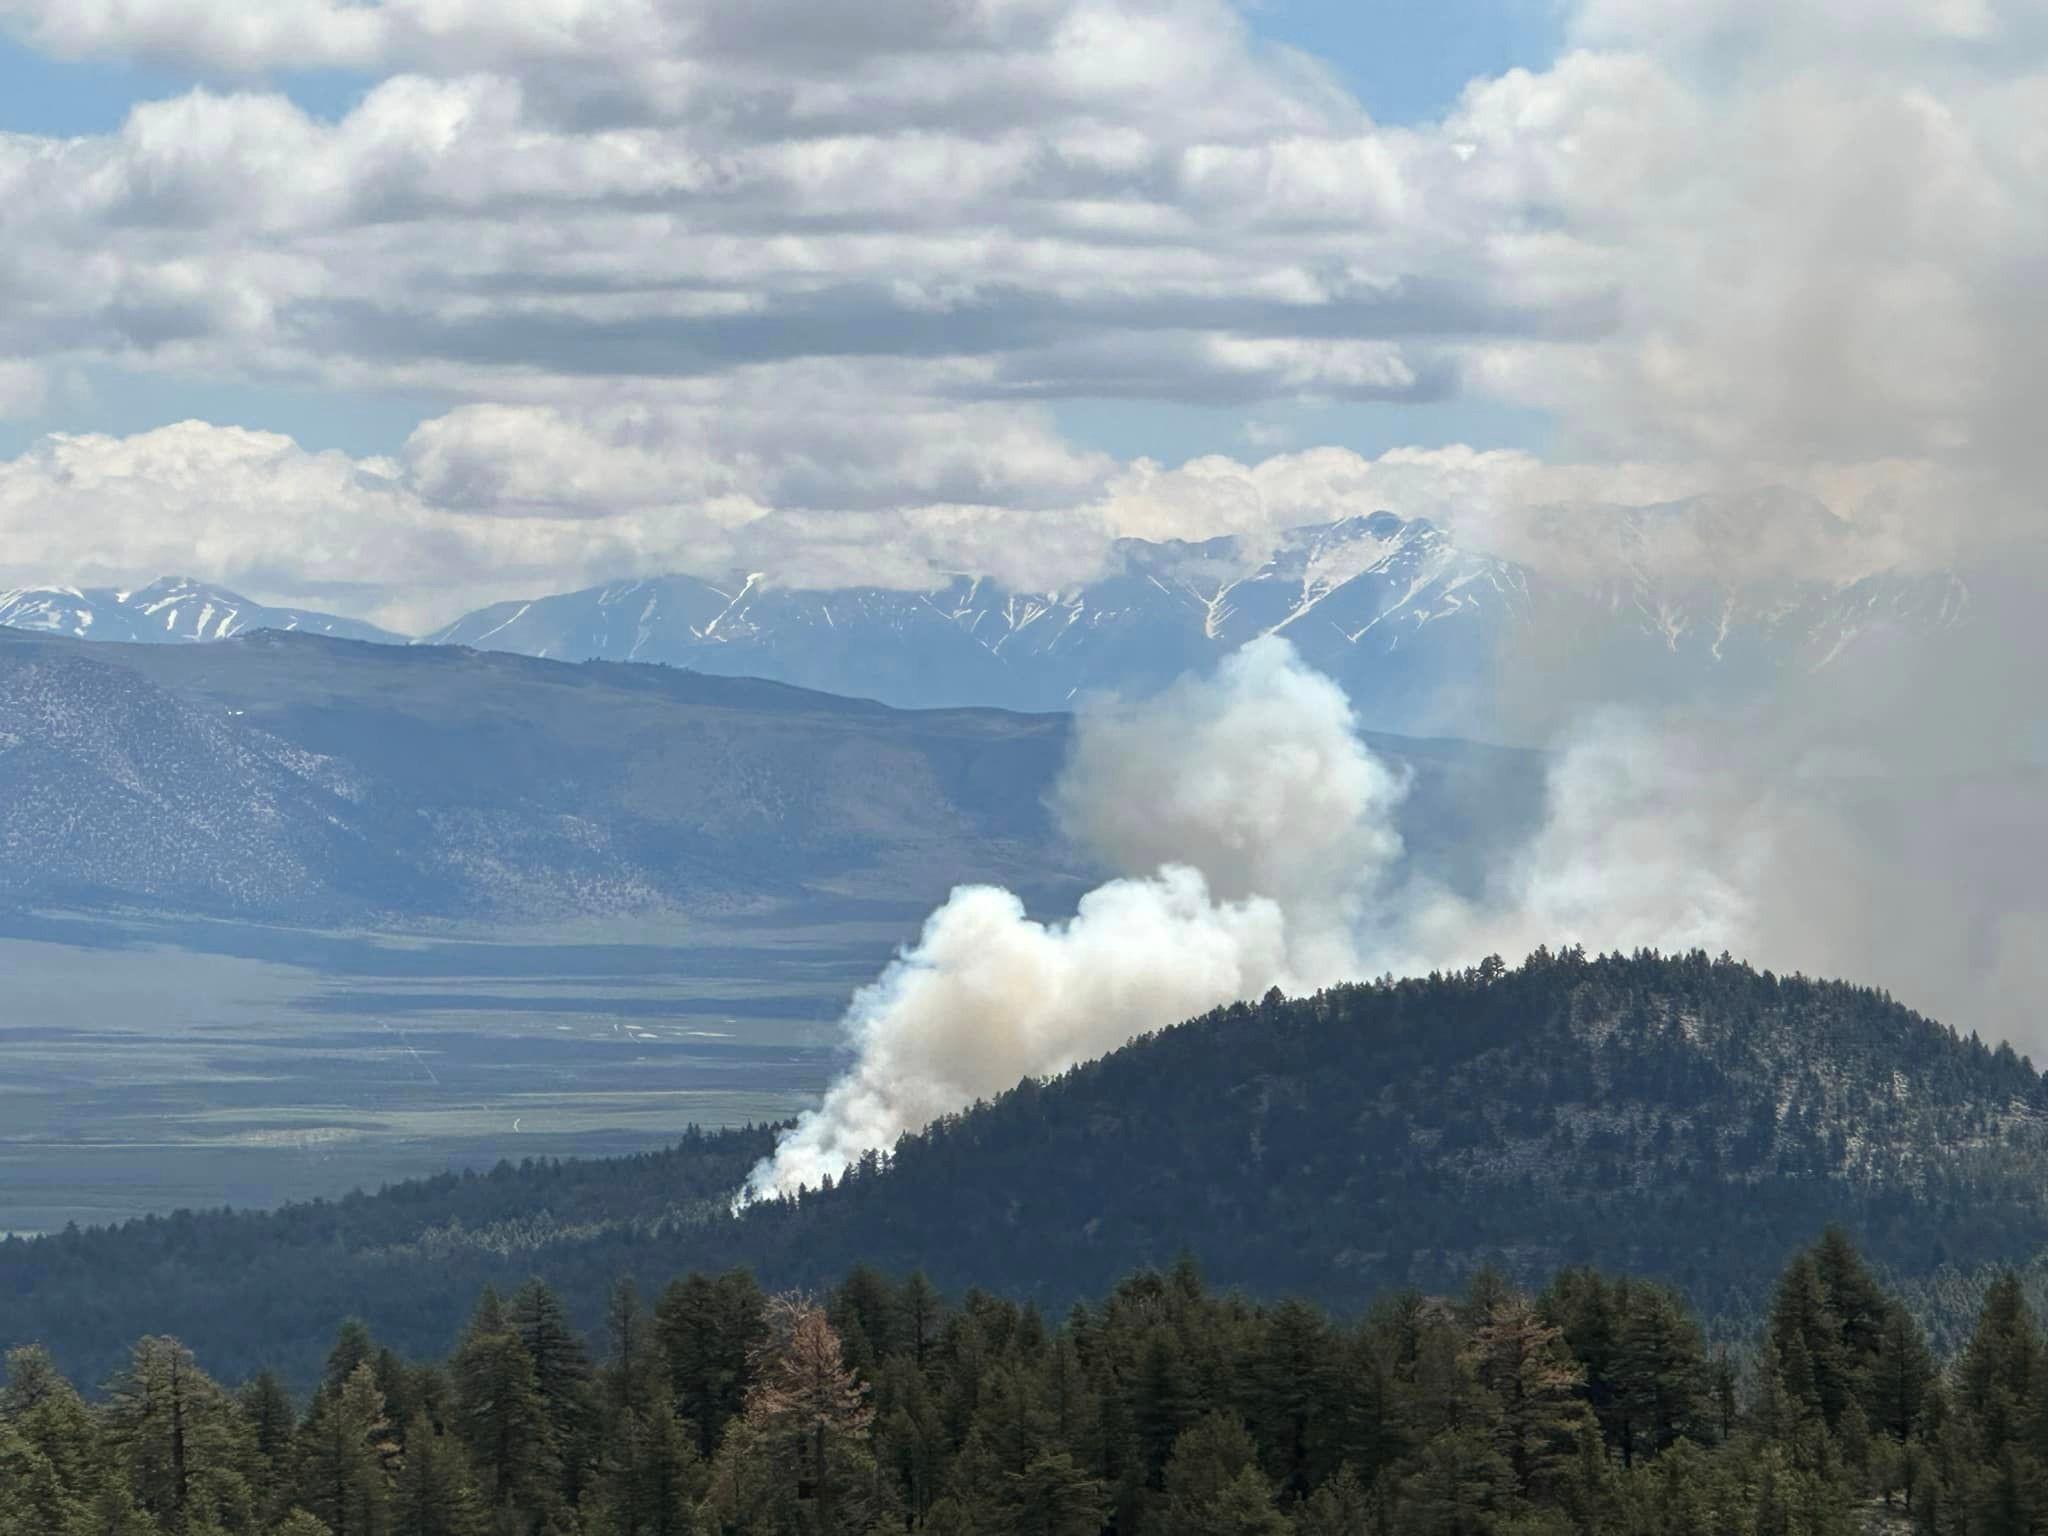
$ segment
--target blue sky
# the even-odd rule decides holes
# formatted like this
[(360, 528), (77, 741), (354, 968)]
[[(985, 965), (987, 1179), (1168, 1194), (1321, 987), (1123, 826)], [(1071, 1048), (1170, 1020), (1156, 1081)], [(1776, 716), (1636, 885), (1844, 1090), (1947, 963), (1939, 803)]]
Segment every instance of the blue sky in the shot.
[(306, 111), (330, 118), (344, 113), (370, 83), (365, 77), (339, 72), (286, 73), (272, 81), (256, 82), (225, 75), (210, 78), (166, 67), (149, 67), (122, 60), (68, 60), (40, 54), (19, 41), (0, 37), (0, 131), (56, 135), (104, 134), (117, 129), (134, 103), (173, 95), (203, 84), (225, 91), (260, 84), (287, 92)]
[(1262, 35), (1313, 54), (1332, 66), (1378, 121), (1391, 124), (1426, 121), (1441, 115), (1468, 81), (1516, 67), (1540, 68), (1553, 58), (1561, 44), (1561, 19), (1552, 0), (1263, 0), (1246, 11)]

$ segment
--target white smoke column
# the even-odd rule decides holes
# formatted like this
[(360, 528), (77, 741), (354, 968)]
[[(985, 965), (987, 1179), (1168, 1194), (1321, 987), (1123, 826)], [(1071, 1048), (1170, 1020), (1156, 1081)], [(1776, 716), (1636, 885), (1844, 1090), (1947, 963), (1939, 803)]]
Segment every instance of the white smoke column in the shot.
[(1177, 863), (1199, 870), (1217, 898), (1233, 902), (1261, 895), (1277, 902), (1286, 918), (1294, 978), (1312, 986), (1358, 974), (1356, 939), (1362, 904), (1380, 892), (1404, 850), (1396, 819), (1409, 782), (1361, 743), (1350, 702), (1336, 683), (1302, 663), (1288, 641), (1269, 637), (1253, 642), (1224, 663), (1214, 679), (1188, 679), (1141, 709), (1083, 715), (1070, 762), (1054, 792), (1054, 806), (1068, 835), (1116, 870), (1134, 874)]
[(1285, 640), (1266, 639), (1242, 648), (1209, 679), (1188, 680), (1132, 711), (1084, 714), (1055, 805), (1068, 832), (1126, 875), (1088, 893), (1069, 922), (1036, 923), (1011, 892), (963, 886), (927, 921), (920, 941), (856, 996), (845, 1023), (859, 1059), (751, 1176), (745, 1198), (761, 1198), (813, 1184), (950, 1110), (1112, 1050), (1136, 1035), (1274, 987), (1309, 989), (1356, 974), (1359, 963), (1351, 941), (1361, 904), (1403, 852), (1394, 820), (1407, 784), (1359, 741), (1351, 706), (1334, 683), (1303, 666)]

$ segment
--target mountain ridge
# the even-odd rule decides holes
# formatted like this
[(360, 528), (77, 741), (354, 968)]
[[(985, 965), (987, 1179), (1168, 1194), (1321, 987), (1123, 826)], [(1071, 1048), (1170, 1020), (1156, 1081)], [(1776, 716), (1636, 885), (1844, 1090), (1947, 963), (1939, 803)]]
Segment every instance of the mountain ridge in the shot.
[(1969, 584), (1951, 572), (1857, 571), (1849, 554), (1854, 535), (1815, 502), (1795, 549), (1814, 574), (1784, 576), (1781, 555), (1724, 547), (1769, 538), (1782, 523), (1776, 501), (1735, 507), (1703, 499), (1573, 521), (1551, 540), (1561, 558), (1553, 571), (1463, 547), (1433, 521), (1380, 511), (1291, 529), (1269, 545), (1230, 536), (1198, 543), (1119, 540), (1103, 576), (1060, 592), (1023, 592), (967, 575), (918, 593), (863, 589), (821, 593), (777, 584), (766, 572), (724, 586), (693, 577), (658, 577), (492, 606), (438, 631), (430, 638), (571, 658), (626, 658), (779, 677), (914, 708), (985, 702), (1026, 710), (1063, 709), (1094, 691), (1145, 695), (1264, 634), (1285, 634), (1311, 665), (1338, 680), (1368, 723), (1401, 734), (1540, 740), (1544, 722), (1520, 717), (1529, 656), (1550, 657), (1549, 673), (1585, 672), (1634, 697), (1733, 696), (1790, 672), (1817, 673), (1883, 654), (1889, 641), (1917, 644), (1968, 621)]
[[(1818, 673), (1884, 657), (1894, 644), (1919, 645), (1970, 620), (1970, 584), (1958, 573), (1869, 570), (1855, 532), (1814, 502), (1784, 497), (1723, 498), (1537, 517), (1530, 528), (1547, 555), (1541, 565), (1466, 548), (1433, 521), (1378, 511), (1296, 527), (1268, 542), (1228, 536), (1196, 543), (1119, 539), (1101, 576), (1054, 592), (1015, 589), (964, 574), (923, 589), (794, 587), (759, 569), (722, 581), (684, 574), (647, 577), (491, 604), (414, 641), (560, 659), (653, 662), (727, 676), (757, 676), (909, 708), (993, 707), (1037, 713), (1066, 710), (1091, 693), (1150, 694), (1263, 634), (1287, 635), (1311, 665), (1337, 679), (1369, 725), (1400, 734), (1536, 742), (1545, 721), (1522, 718), (1533, 657), (1548, 685), (1567, 672), (1598, 676), (1623, 693), (1650, 698), (1735, 695), (1790, 673)], [(224, 591), (168, 582), (160, 595), (17, 593), (0, 598), (0, 623), (89, 638), (208, 639), (268, 624), (393, 643), (404, 637), (327, 616), (261, 608)], [(175, 622), (132, 634), (137, 614), (161, 609)]]
[(168, 576), (133, 591), (107, 587), (43, 587), (0, 590), (0, 626), (70, 638), (131, 643), (197, 643), (217, 641), (265, 628), (389, 644), (406, 644), (407, 637), (357, 619), (310, 610), (257, 603), (225, 587), (182, 576)]
[(680, 1271), (745, 1263), (771, 1285), (828, 1284), (854, 1262), (927, 1273), (947, 1290), (978, 1285), (1055, 1308), (1137, 1268), (1191, 1255), (1217, 1283), (1355, 1309), (1402, 1288), (1457, 1289), (1486, 1264), (1522, 1279), (1589, 1262), (1679, 1284), (1708, 1316), (1753, 1317), (1784, 1257), (1835, 1222), (1915, 1296), (1947, 1347), (1965, 1324), (1973, 1275), (2048, 1251), (2048, 1081), (2008, 1047), (1991, 1048), (1867, 988), (1772, 973), (1706, 954), (1589, 956), (1567, 949), (1525, 962), (1234, 1005), (1154, 1034), (1049, 1081), (1029, 1080), (870, 1157), (834, 1187), (730, 1216), (725, 1198), (772, 1141), (769, 1127), (688, 1135), (674, 1152), (608, 1163), (530, 1163), (263, 1214), (189, 1214), (28, 1242), (0, 1242), (0, 1283), (14, 1300), (0, 1327), (56, 1343), (135, 1332), (106, 1322), (132, 1311), (234, 1368), (280, 1363), (237, 1353), (244, 1294), (266, 1296), (295, 1369), (317, 1359), (337, 1314), (359, 1315), (403, 1350), (445, 1348), (477, 1286), (543, 1276), (592, 1324), (620, 1273), (655, 1288)]
[[(909, 711), (771, 681), (644, 665), (560, 662), (456, 647), (397, 647), (266, 629), (205, 646), (97, 644), (0, 628), (0, 897), (0, 903), (118, 905), (306, 923), (556, 915), (669, 909), (731, 912), (817, 899), (929, 909), (956, 883), (996, 881), (1058, 910), (1083, 889), (1086, 860), (1063, 844), (1045, 801), (1069, 748), (1070, 717), (982, 708)], [(1403, 828), (1416, 857), (1456, 885), (1476, 879), (1484, 847), (1469, 828), (1525, 833), (1539, 811), (1542, 771), (1534, 754), (1455, 742), (1380, 737), (1372, 744), (1416, 774)]]

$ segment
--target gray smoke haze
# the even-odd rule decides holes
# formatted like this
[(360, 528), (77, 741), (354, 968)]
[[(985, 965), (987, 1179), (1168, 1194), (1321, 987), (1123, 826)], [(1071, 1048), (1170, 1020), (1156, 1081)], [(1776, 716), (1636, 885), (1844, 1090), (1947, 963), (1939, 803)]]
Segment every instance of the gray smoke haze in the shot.
[(2048, 1034), (2048, 720), (2038, 659), (2048, 648), (2048, 581), (2038, 383), (2048, 366), (2048, 200), (2048, 13), (2034, 0), (1707, 0), (1675, 10), (1654, 0), (1584, 0), (1570, 9), (1576, 52), (1551, 77), (1518, 73), (1472, 89), (1454, 122), (1473, 142), (1566, 98), (1564, 76), (1611, 91), (1612, 105), (1527, 187), (1532, 222), (1612, 277), (1615, 343), (1589, 361), (1535, 347), (1491, 360), (1492, 377), (1556, 413), (1568, 452), (1710, 466), (1720, 511), (1616, 551), (1605, 519), (1476, 507), (1465, 521), (1487, 546), (1587, 582), (1654, 619), (1768, 618), (1798, 584), (1859, 579), (1852, 651), (1675, 698), (1605, 642), (1540, 615), (1496, 662), (1496, 693), (1517, 700), (1510, 734), (1551, 745), (1544, 821), (1523, 847), (1500, 849), (1478, 895), (1396, 875), (1399, 780), (1360, 743), (1344, 700), (1273, 641), (1157, 706), (1084, 721), (1058, 804), (1067, 827), (1127, 875), (1092, 894), (1068, 924), (1036, 925), (1005, 892), (961, 890), (850, 1014), (860, 1063), (751, 1182), (755, 1195), (792, 1189), (948, 1109), (1119, 1045), (1129, 1035), (1265, 989), (1517, 956), (1538, 944), (1726, 948), (1759, 964), (1876, 984), (1959, 1028), (2038, 1049)]
[[(1576, 786), (1588, 827), (1635, 826), (1630, 843), (1589, 862), (1589, 911), (1608, 905), (1609, 919), (1585, 931), (1588, 944), (1625, 945), (1640, 904), (1629, 872), (1664, 862), (1711, 880), (1729, 895), (1720, 943), (1758, 964), (1874, 984), (1951, 1025), (2038, 1052), (2048, 1041), (2048, 761), (2039, 676), (2041, 581), (2029, 565), (1977, 570), (1962, 578), (1968, 596), (1957, 625), (1932, 637), (1870, 634), (1860, 655), (1814, 670), (1789, 673), (1715, 708), (1684, 701), (1636, 711), (1619, 739), (1611, 715), (1585, 711), (1584, 700), (1626, 688), (1591, 655), (1558, 646), (1550, 679), (1526, 678), (1525, 697), (1544, 692), (1568, 719), (1548, 826), (1520, 867), (1557, 871), (1560, 859), (1540, 846), (1563, 837), (1568, 820), (1556, 794), (1559, 780)], [(1491, 903), (1522, 918), (1488, 945), (1514, 954), (1526, 939), (1556, 940), (1544, 929), (1556, 910), (1532, 887), (1528, 900)], [(1635, 800), (1563, 769), (1573, 757), (1612, 752), (1627, 738)]]
[[(1658, 894), (1629, 872), (1665, 863), (1720, 891), (1728, 947), (1760, 963), (1878, 984), (1949, 1024), (2036, 1050), (2048, 1044), (2048, 712), (2037, 660), (2048, 648), (2048, 528), (2038, 393), (2048, 356), (2048, 200), (2048, 10), (2037, 0), (1580, 0), (1571, 10), (1581, 67), (1633, 80), (1635, 109), (1595, 126), (1545, 190), (1553, 214), (1616, 264), (1617, 344), (1590, 370), (1555, 369), (1547, 389), (1571, 446), (1709, 463), (1720, 488), (1796, 486), (1728, 500), (1742, 516), (1686, 522), (1643, 556), (1659, 596), (1690, 598), (1694, 622), (1711, 624), (1725, 601), (1762, 616), (1797, 582), (1875, 577), (1854, 593), (1852, 649), (1700, 698), (1647, 690), (1623, 656), (1561, 623), (1523, 635), (1496, 668), (1524, 739), (1558, 742), (1565, 762), (1627, 759), (1634, 788), (1594, 795), (1585, 818), (1610, 844), (1577, 880), (1595, 946), (1622, 944)], [(1505, 953), (1553, 934), (1561, 860), (1538, 847), (1504, 864), (1488, 909), (1514, 918), (1488, 936)], [(1502, 545), (1538, 564), (1602, 571), (1619, 607), (1645, 600), (1629, 562), (1571, 535), (1570, 518), (1534, 518), (1503, 532)], [(1564, 835), (1559, 804), (1539, 844)]]
[(2009, 711), (1997, 742), (1984, 742), (1976, 688), (1941, 688), (1953, 666), (1991, 662), (1973, 630), (1914, 665), (1880, 669), (1858, 687), (1810, 678), (1714, 716), (1608, 707), (1580, 715), (1549, 756), (1542, 822), (1525, 844), (1501, 849), (1480, 892), (1458, 893), (1404, 866), (1397, 822), (1407, 783), (1363, 743), (1346, 697), (1277, 638), (1251, 644), (1217, 671), (1137, 707), (1084, 714), (1054, 803), (1068, 832), (1124, 874), (1088, 894), (1067, 922), (1037, 922), (1009, 891), (963, 886), (927, 922), (920, 940), (856, 998), (846, 1021), (857, 1062), (749, 1180), (747, 1199), (792, 1192), (972, 1101), (1112, 1050), (1134, 1036), (1276, 986), (1293, 993), (1344, 980), (1467, 966), (1490, 952), (1517, 957), (1538, 946), (1729, 950), (1777, 970), (1835, 974), (1890, 987), (1911, 1003), (1986, 1034), (2037, 1042), (2048, 926), (2038, 870), (2048, 839), (2048, 774), (2007, 755), (2005, 772), (1958, 768), (2020, 746), (2025, 716)]
[(1278, 638), (1266, 638), (1143, 705), (1084, 712), (1054, 804), (1069, 834), (1122, 874), (1087, 895), (1067, 922), (1036, 922), (1011, 892), (964, 886), (928, 919), (919, 941), (855, 998), (845, 1024), (859, 1059), (750, 1178), (747, 1199), (812, 1185), (946, 1112), (1117, 1048), (1134, 1036), (1278, 986), (1291, 993), (1374, 974), (1468, 964), (1489, 951), (1571, 941), (1626, 947), (1736, 944), (1754, 928), (1746, 891), (1756, 851), (1719, 848), (1716, 813), (1690, 807), (1711, 796), (1713, 785), (1670, 775), (1660, 741), (1627, 718), (1609, 718), (1554, 760), (1543, 827), (1480, 898), (1460, 896), (1403, 871), (1398, 817), (1407, 780), (1363, 743), (1347, 697)]

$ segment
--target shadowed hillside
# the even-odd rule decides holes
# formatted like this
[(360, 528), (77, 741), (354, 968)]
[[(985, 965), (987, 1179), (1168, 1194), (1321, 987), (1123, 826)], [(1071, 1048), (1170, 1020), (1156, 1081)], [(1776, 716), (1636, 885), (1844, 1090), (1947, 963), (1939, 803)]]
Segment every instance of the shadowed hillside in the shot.
[(1559, 1266), (1592, 1261), (1674, 1281), (1709, 1315), (1749, 1316), (1783, 1257), (1827, 1221), (1839, 1221), (1923, 1301), (1942, 1341), (1976, 1300), (1974, 1265), (2022, 1260), (2048, 1244), (2042, 1080), (2026, 1061), (1930, 1022), (1868, 989), (1760, 973), (1729, 959), (1536, 955), (1528, 963), (1227, 1008), (937, 1125), (823, 1193), (729, 1217), (724, 1199), (771, 1141), (764, 1130), (692, 1138), (671, 1154), (609, 1163), (534, 1164), (269, 1215), (183, 1217), (0, 1247), (0, 1320), (8, 1339), (44, 1338), (85, 1369), (98, 1342), (154, 1328), (179, 1334), (224, 1372), (268, 1362), (307, 1369), (339, 1314), (359, 1313), (402, 1349), (444, 1349), (478, 1285), (546, 1275), (589, 1323), (619, 1272), (656, 1286), (683, 1269), (749, 1263), (769, 1285), (823, 1283), (860, 1261), (1061, 1305), (1141, 1266), (1191, 1254), (1221, 1283), (1356, 1308), (1394, 1287), (1451, 1288), (1489, 1261), (1532, 1283)]
[[(200, 647), (89, 645), (0, 629), (0, 903), (126, 906), (288, 923), (533, 918), (629, 911), (755, 912), (802, 901), (869, 903), (921, 912), (962, 880), (1001, 882), (1046, 907), (1070, 905), (1089, 873), (1057, 837), (1045, 801), (1069, 749), (1070, 718), (979, 710), (903, 711), (771, 683), (647, 665), (567, 664), (447, 647), (392, 647), (267, 630)], [(1525, 833), (1537, 817), (1542, 771), (1533, 753), (1374, 736), (1371, 743), (1414, 774), (1402, 830), (1417, 861), (1454, 884), (1475, 879), (1488, 848)]]

